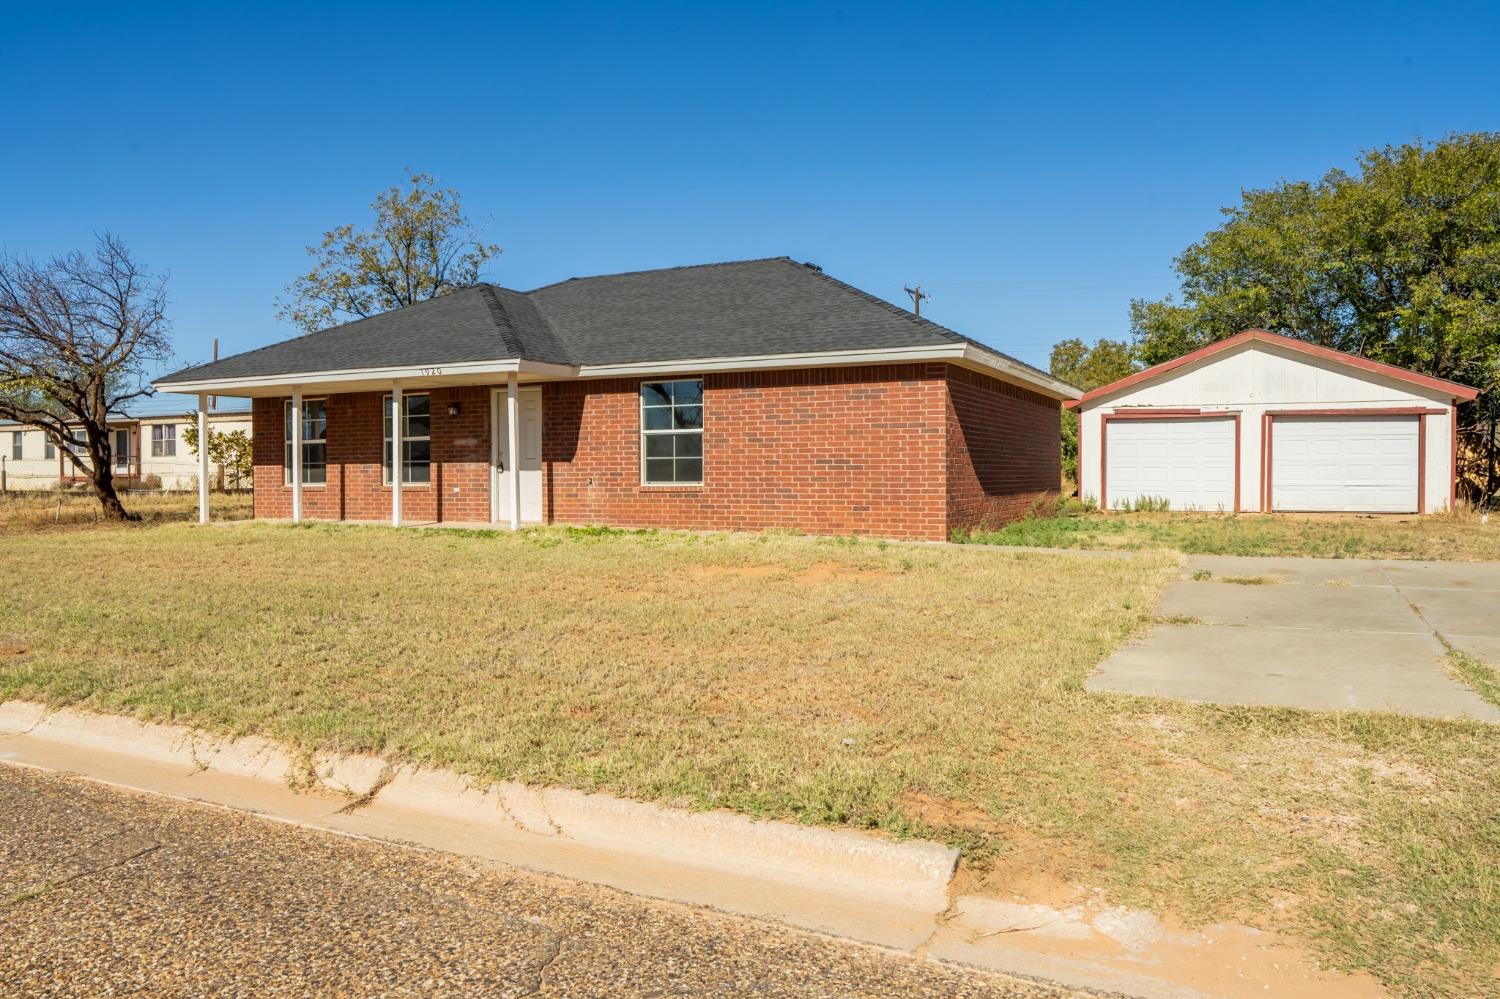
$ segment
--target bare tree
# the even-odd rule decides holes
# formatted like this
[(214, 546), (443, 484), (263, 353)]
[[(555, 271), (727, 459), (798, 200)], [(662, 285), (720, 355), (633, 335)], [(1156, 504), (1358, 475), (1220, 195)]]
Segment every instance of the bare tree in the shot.
[[(90, 480), (107, 518), (123, 520), (130, 518), (114, 490), (108, 418), (131, 399), (152, 394), (144, 372), (171, 354), (165, 310), (164, 278), (152, 274), (132, 258), (123, 242), (107, 232), (99, 237), (93, 255), (75, 251), (41, 263), (13, 256), (0, 257), (0, 417), (39, 426), (79, 472)], [(86, 458), (78, 453), (70, 425), (83, 429)]]

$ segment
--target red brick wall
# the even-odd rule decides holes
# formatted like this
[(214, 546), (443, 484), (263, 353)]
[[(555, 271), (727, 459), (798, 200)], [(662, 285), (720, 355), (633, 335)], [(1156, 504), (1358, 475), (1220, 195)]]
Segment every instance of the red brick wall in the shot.
[[(482, 387), (431, 389), (432, 483), (424, 486), (406, 486), (403, 491), (403, 519), (413, 521), (488, 521), (490, 517), (489, 484), (490, 450), (489, 389)], [(303, 513), (307, 519), (388, 521), (391, 513), (390, 486), (382, 484), (383, 420), (383, 393), (352, 393), (327, 396), (327, 486), (306, 485), (303, 489)], [(253, 405), (254, 433), (254, 505), (257, 518), (287, 518), (291, 516), (291, 487), (284, 484), (284, 399), (256, 399)], [(461, 409), (457, 416), (448, 416), (448, 406), (456, 401)]]
[(993, 527), (1018, 518), (1060, 493), (1060, 402), (963, 368), (950, 367), (947, 374), (948, 468), (947, 484), (948, 530)]
[[(943, 539), (956, 527), (993, 526), (1025, 514), (1038, 500), (1059, 492), (1058, 403), (1018, 388), (950, 365), (934, 363), (705, 375), (704, 484), (700, 487), (640, 485), (639, 379), (547, 383), (543, 387), (543, 510), (548, 522), (744, 531), (786, 526), (814, 533)], [(489, 387), (432, 390), (432, 485), (403, 490), (403, 515), (409, 521), (488, 521), (490, 514), (489, 487), (490, 440)], [(381, 484), (383, 392), (328, 396), (328, 484), (303, 488), (304, 514), (308, 519), (387, 520), (390, 514), (390, 487)], [(291, 488), (283, 484), (283, 398), (254, 401), (255, 516), (286, 519), (291, 513)], [(449, 402), (459, 402), (460, 415), (448, 416)]]
[(704, 377), (704, 484), (700, 487), (653, 487), (640, 485), (639, 379), (553, 383), (544, 386), (543, 499), (548, 518), (555, 522), (743, 530), (785, 527), (816, 533), (931, 538), (946, 537), (946, 498), (943, 485), (946, 423), (943, 364), (709, 374)]

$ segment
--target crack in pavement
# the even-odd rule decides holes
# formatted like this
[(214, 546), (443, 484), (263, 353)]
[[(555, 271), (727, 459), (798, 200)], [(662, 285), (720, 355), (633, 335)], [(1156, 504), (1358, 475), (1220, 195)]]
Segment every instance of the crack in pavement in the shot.
[[(25, 903), (78, 881), (124, 865), (162, 849), (162, 843), (150, 840), (150, 845), (105, 864), (87, 867), (58, 881), (43, 879), (40, 883), (24, 889), (0, 904), (2, 908)], [(68, 858), (93, 848), (113, 838), (136, 832), (131, 826), (121, 830), (99, 837)]]
[(527, 920), (533, 925), (547, 931), (552, 939), (547, 953), (534, 975), (532, 981), (524, 994), (531, 995), (539, 994), (545, 982), (546, 975), (558, 959), (566, 939), (561, 932), (552, 927), (537, 921)]
[(391, 764), (386, 763), (369, 789), (365, 792), (338, 810), (335, 814), (343, 815), (352, 813), (371, 804), (382, 790), (393, 780), (397, 773), (397, 768)]

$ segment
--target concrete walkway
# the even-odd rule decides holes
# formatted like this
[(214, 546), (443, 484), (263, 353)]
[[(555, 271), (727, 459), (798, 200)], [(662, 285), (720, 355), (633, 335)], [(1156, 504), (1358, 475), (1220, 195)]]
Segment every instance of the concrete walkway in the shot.
[(1119, 650), (1090, 676), (1088, 689), (1233, 704), (1285, 706), (1314, 709), (1391, 711), (1422, 716), (1500, 722), (1500, 711), (1448, 675), (1444, 658), (1451, 647), (1495, 665), (1500, 660), (1500, 564), (1209, 556), (1192, 556), (1165, 594), (1158, 612), (1165, 621), (1145, 640)]

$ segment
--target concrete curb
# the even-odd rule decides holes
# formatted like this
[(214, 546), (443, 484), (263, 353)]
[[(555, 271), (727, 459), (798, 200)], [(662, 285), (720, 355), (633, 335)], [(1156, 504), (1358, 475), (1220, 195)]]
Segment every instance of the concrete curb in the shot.
[(0, 759), (76, 773), (128, 787), (243, 808), (319, 828), (420, 844), (619, 887), (639, 893), (761, 917), (909, 950), (930, 934), (934, 919), (948, 907), (948, 886), (959, 859), (959, 851), (933, 842), (892, 842), (864, 834), (757, 820), (727, 812), (689, 812), (602, 794), (505, 782), (481, 788), (454, 772), (418, 769), (367, 756), (299, 755), (260, 737), (218, 738), (187, 727), (141, 723), (133, 719), (15, 701), (0, 704)]

